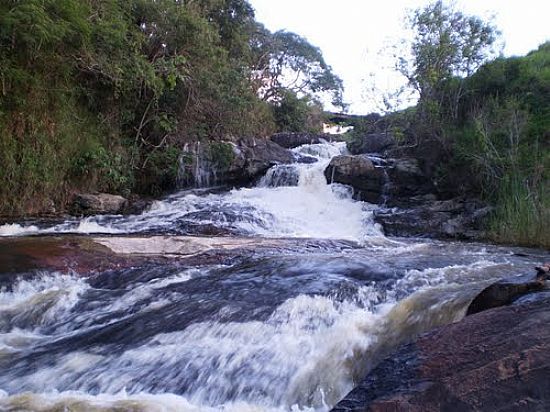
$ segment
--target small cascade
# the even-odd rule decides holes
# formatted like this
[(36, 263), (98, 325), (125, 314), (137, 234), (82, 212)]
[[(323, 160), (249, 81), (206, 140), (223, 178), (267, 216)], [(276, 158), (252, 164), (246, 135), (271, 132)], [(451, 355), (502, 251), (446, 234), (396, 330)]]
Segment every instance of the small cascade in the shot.
[(216, 171), (211, 162), (203, 146), (200, 141), (190, 144), (186, 144), (183, 149), (178, 161), (179, 165), (177, 179), (178, 187), (185, 187), (191, 185), (197, 188), (209, 187), (216, 182)]
[(347, 147), (345, 142), (338, 142), (336, 143), (327, 143), (306, 145), (300, 146), (292, 150), (296, 155), (307, 156), (314, 157), (320, 159), (330, 159), (334, 157), (339, 155), (348, 154)]
[(295, 165), (276, 165), (268, 170), (266, 174), (261, 178), (258, 184), (259, 187), (271, 187), (294, 186), (298, 186), (300, 175), (300, 171), (299, 166)]
[[(241, 235), (275, 237), (307, 237), (356, 241), (362, 243), (367, 237), (383, 238), (380, 228), (373, 223), (371, 210), (362, 203), (353, 200), (351, 191), (348, 187), (337, 184), (328, 184), (323, 173), (331, 158), (346, 152), (346, 144), (340, 142), (300, 146), (292, 151), (298, 155), (306, 155), (317, 160), (313, 163), (299, 163), (273, 166), (256, 187), (237, 189), (227, 192), (211, 192), (183, 191), (156, 202), (144, 214), (133, 216), (94, 216), (83, 219), (71, 219), (61, 224), (49, 227), (23, 226), (0, 226), (0, 236), (47, 233), (148, 233), (193, 234), (200, 233), (201, 227), (209, 228), (214, 227), (224, 231)], [(193, 178), (194, 186), (207, 186), (215, 182), (215, 176), (210, 171), (211, 167), (204, 153), (207, 149), (198, 142), (185, 146), (180, 163), (180, 180)], [(189, 157), (195, 159), (192, 164)]]
[(390, 197), (390, 195), (391, 183), (389, 175), (386, 168), (382, 167), (383, 172), (383, 176), (384, 182), (382, 187), (381, 200), (381, 206), (385, 208)]

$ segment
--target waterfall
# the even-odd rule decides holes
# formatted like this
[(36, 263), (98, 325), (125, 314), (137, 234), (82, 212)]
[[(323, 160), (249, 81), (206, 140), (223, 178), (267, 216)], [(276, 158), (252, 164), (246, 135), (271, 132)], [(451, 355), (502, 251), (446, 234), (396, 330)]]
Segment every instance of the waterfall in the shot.
[[(343, 143), (326, 143), (295, 148), (296, 158), (306, 155), (317, 160), (312, 163), (273, 166), (257, 186), (226, 191), (183, 190), (154, 203), (145, 213), (133, 216), (94, 216), (83, 219), (72, 218), (53, 225), (38, 221), (0, 226), (0, 236), (10, 237), (53, 233), (67, 243), (79, 244), (73, 237), (62, 238), (59, 233), (105, 233), (120, 235), (109, 240), (129, 243), (128, 234), (139, 234), (140, 253), (164, 242), (211, 242), (212, 227), (224, 234), (213, 247), (187, 258), (168, 257), (92, 273), (61, 273), (51, 270), (13, 274), (13, 263), (35, 248), (45, 255), (54, 249), (41, 236), (0, 240), (0, 250), (8, 254), (0, 286), (0, 410), (50, 412), (64, 410), (116, 410), (194, 412), (327, 412), (374, 366), (401, 343), (436, 326), (459, 320), (473, 297), (495, 279), (529, 271), (536, 262), (548, 260), (548, 254), (512, 253), (510, 247), (414, 239), (387, 239), (372, 221), (372, 205), (353, 200), (351, 187), (325, 181), (324, 171), (332, 157), (347, 152)], [(193, 165), (197, 186), (211, 183), (207, 165), (198, 161)], [(84, 239), (87, 253), (94, 253), (93, 244), (108, 248), (108, 242), (92, 238)], [(184, 151), (199, 155), (203, 149), (198, 142)], [(183, 173), (190, 164), (182, 159)], [(204, 237), (173, 237), (200, 234)]]
[[(156, 202), (144, 214), (133, 216), (94, 216), (83, 219), (70, 219), (63, 223), (49, 227), (37, 226), (0, 226), (0, 236), (10, 236), (22, 234), (57, 233), (129, 233), (152, 232), (184, 234), (200, 232), (200, 228), (213, 226), (240, 235), (274, 237), (308, 237), (350, 240), (362, 243), (370, 237), (383, 238), (380, 228), (373, 223), (371, 206), (353, 200), (351, 188), (336, 184), (328, 184), (323, 172), (332, 158), (348, 151), (344, 142), (306, 145), (293, 149), (297, 157), (305, 155), (316, 159), (315, 163), (283, 165), (273, 166), (260, 181), (256, 187), (237, 189), (222, 193), (207, 193), (199, 194), (195, 191), (183, 191)], [(193, 174), (196, 187), (210, 185), (215, 176), (208, 172), (211, 168), (204, 156), (200, 141), (184, 148), (184, 153), (194, 153)], [(180, 160), (180, 180), (188, 175), (189, 162)]]
[(176, 182), (179, 187), (185, 187), (191, 185), (197, 188), (209, 187), (217, 181), (216, 171), (208, 157), (204, 147), (199, 140), (191, 144), (186, 143), (178, 159), (178, 170)]

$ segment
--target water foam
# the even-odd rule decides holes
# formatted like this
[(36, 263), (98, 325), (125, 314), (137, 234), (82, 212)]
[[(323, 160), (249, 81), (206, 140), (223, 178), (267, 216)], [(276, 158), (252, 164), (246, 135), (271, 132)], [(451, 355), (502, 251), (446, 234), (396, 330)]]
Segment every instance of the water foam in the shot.
[[(26, 227), (16, 224), (0, 226), (0, 236), (16, 236), (32, 234), (62, 233), (103, 234), (137, 233), (145, 231), (172, 232), (185, 231), (185, 225), (211, 225), (241, 234), (256, 235), (271, 237), (304, 237), (341, 239), (362, 242), (367, 237), (382, 237), (381, 229), (372, 222), (372, 213), (368, 205), (352, 200), (353, 191), (338, 184), (328, 185), (323, 172), (332, 157), (346, 152), (345, 142), (301, 146), (293, 150), (296, 155), (306, 155), (317, 159), (317, 163), (276, 166), (268, 172), (258, 187), (233, 190), (227, 193), (198, 196), (192, 193), (183, 192), (154, 203), (152, 207), (141, 215), (133, 216), (94, 216), (79, 220), (73, 219), (58, 225), (42, 229), (32, 225)], [(290, 179), (279, 172), (285, 168), (292, 174), (293, 186), (287, 185)]]

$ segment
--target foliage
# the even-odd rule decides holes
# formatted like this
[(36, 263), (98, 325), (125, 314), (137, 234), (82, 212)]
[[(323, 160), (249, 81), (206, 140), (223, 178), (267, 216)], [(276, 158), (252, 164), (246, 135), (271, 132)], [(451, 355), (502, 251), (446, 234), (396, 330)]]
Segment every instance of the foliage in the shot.
[(548, 197), (550, 177), (550, 43), (545, 43), (537, 50), (521, 58), (498, 59), (484, 66), (466, 81), (468, 94), (461, 104), (461, 120), (455, 124), (454, 144), (456, 156), (469, 171), (470, 184), (496, 205), (497, 209), (492, 225), (492, 232), (496, 239), (548, 246), (550, 242), (548, 231), (543, 229), (547, 221), (550, 206)]
[(332, 72), (332, 68), (325, 62), (320, 49), (312, 45), (304, 38), (294, 33), (283, 31), (278, 31), (272, 35), (264, 29), (259, 28), (255, 40), (256, 53), (258, 57), (256, 64), (256, 75), (258, 84), (261, 89), (263, 99), (267, 101), (272, 100), (278, 101), (287, 97), (290, 91), (300, 96), (305, 96), (312, 100), (324, 93), (330, 93), (332, 104), (338, 107), (344, 108), (342, 93), (343, 89), (342, 80)]
[(550, 116), (550, 43), (546, 43), (524, 57), (500, 58), (485, 63), (495, 52), (499, 32), (491, 23), (456, 11), (437, 0), (411, 14), (409, 24), (415, 35), (411, 48), (411, 59), (401, 58), (396, 65), (420, 96), (412, 119), (405, 130), (406, 144), (418, 156), (422, 157), (424, 169), (431, 170), (441, 193), (446, 196), (479, 195), (496, 207), (490, 225), (491, 235), (495, 240), (529, 245), (548, 246), (550, 242), (548, 231), (543, 229), (548, 218)]
[(226, 142), (212, 142), (208, 148), (208, 158), (209, 162), (213, 165), (214, 170), (221, 172), (228, 170), (232, 163), (234, 159), (234, 153), (233, 148), (231, 144)]
[(405, 76), (410, 84), (420, 95), (417, 110), (420, 119), (436, 138), (442, 138), (441, 124), (446, 116), (457, 117), (459, 103), (464, 93), (463, 79), (474, 73), (476, 69), (494, 53), (493, 47), (496, 43), (498, 32), (492, 24), (474, 16), (466, 15), (444, 4), (442, 0), (437, 0), (422, 8), (418, 9), (409, 16), (409, 26), (415, 35), (411, 45), (411, 60), (401, 57), (397, 61), (398, 71)]
[[(275, 131), (273, 100), (265, 101), (259, 97), (261, 85), (257, 82), (258, 64), (265, 49), (262, 44), (277, 45), (269, 50), (267, 58), (270, 63), (281, 49), (281, 37), (293, 38), (301, 47), (290, 52), (310, 93), (331, 89), (328, 81), (331, 74), (318, 49), (293, 34), (271, 34), (255, 20), (253, 9), (246, 0), (204, 0), (198, 1), (142, 0), (19, 0), (0, 2), (0, 213), (38, 212), (53, 200), (60, 207), (76, 190), (93, 190), (126, 193), (133, 191), (156, 194), (175, 186), (179, 154), (186, 143), (199, 140), (214, 141), (246, 136), (265, 136)], [(221, 163), (225, 162), (225, 149), (221, 148)], [(258, 42), (260, 30), (265, 43)]]
[(284, 132), (320, 132), (322, 129), (322, 108), (318, 102), (313, 101), (307, 97), (300, 98), (290, 90), (282, 92), (280, 101), (274, 107), (274, 115), (276, 124), (279, 131)]

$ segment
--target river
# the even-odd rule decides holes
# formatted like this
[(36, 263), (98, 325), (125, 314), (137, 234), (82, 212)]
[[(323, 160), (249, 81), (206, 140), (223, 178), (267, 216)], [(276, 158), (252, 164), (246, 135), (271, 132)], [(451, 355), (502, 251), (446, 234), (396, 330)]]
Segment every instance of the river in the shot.
[(446, 242), (427, 239), (387, 239), (371, 217), (375, 206), (353, 200), (350, 188), (326, 182), (323, 172), (332, 157), (346, 151), (342, 143), (307, 145), (295, 149), (296, 155), (314, 157), (316, 162), (273, 167), (252, 189), (182, 191), (154, 203), (149, 210), (137, 216), (98, 216), (54, 222), (37, 221), (0, 226), (0, 236), (6, 239), (28, 237), (40, 245), (41, 239), (78, 234), (92, 238), (97, 236), (206, 235), (273, 241), (272, 247), (250, 247), (235, 253), (228, 262), (192, 265), (146, 264), (84, 275), (73, 272), (45, 270), (0, 275), (0, 411), (328, 411), (383, 357), (416, 334), (461, 319), (471, 298), (497, 278), (531, 272), (534, 265), (550, 257), (546, 252), (474, 243)]

